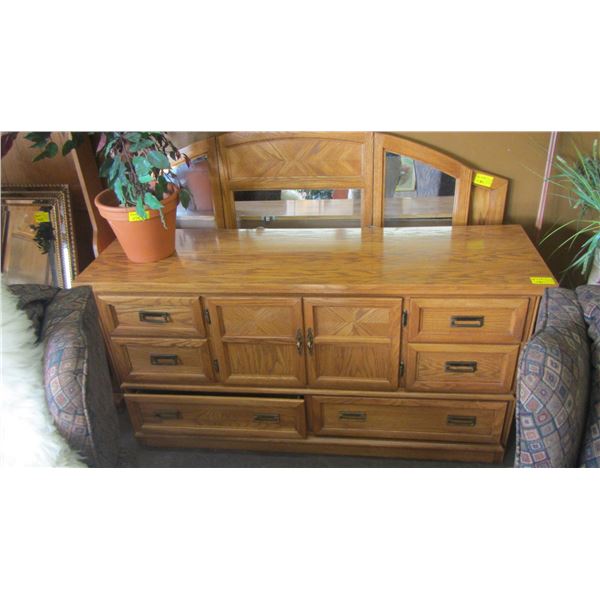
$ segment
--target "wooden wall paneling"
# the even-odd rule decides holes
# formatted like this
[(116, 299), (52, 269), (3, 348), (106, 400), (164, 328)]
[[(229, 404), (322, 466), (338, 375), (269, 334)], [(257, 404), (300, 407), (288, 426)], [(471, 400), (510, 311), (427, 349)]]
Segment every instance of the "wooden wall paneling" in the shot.
[(317, 189), (327, 188), (340, 189), (361, 188), (361, 226), (371, 225), (372, 203), (372, 144), (373, 134), (369, 132), (235, 132), (218, 136), (219, 169), (221, 182), (225, 224), (227, 228), (237, 228), (234, 198), (233, 192), (240, 190), (294, 189), (298, 188)]
[[(494, 225), (503, 223), (508, 187), (508, 180), (499, 176), (479, 171), (473, 173), (473, 178), (469, 211), (469, 224), (474, 225)], [(484, 180), (485, 184), (477, 183), (478, 180), (477, 175), (484, 175)]]
[(424, 145), (389, 134), (378, 133), (374, 134), (374, 152), (373, 199), (373, 224), (377, 226), (383, 226), (384, 220), (384, 199), (385, 187), (384, 183), (385, 171), (385, 153), (389, 151), (415, 159), (428, 164), (451, 176), (456, 179), (455, 198), (453, 209), (452, 220), (452, 225), (466, 225), (468, 221), (471, 191), (472, 169), (459, 161)]
[(115, 235), (107, 220), (101, 216), (94, 202), (96, 196), (105, 189), (100, 176), (90, 138), (85, 135), (83, 141), (72, 151), (73, 161), (79, 180), (92, 227), (92, 247), (96, 257), (115, 239)]

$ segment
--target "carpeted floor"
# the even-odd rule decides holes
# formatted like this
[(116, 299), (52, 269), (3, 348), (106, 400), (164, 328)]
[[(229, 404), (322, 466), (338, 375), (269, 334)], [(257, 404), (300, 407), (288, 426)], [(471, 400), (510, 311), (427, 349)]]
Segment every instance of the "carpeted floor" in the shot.
[(147, 468), (162, 468), (166, 467), (185, 468), (202, 468), (206, 467), (229, 468), (384, 468), (428, 468), (443, 467), (448, 468), (513, 467), (515, 449), (514, 430), (509, 440), (509, 446), (503, 464), (494, 465), (479, 463), (465, 463), (438, 461), (425, 461), (394, 459), (373, 457), (350, 457), (344, 456), (254, 452), (244, 451), (229, 451), (206, 449), (170, 449), (148, 448), (140, 445), (134, 437), (128, 416), (125, 412), (120, 415), (121, 441), (123, 452), (123, 466)]

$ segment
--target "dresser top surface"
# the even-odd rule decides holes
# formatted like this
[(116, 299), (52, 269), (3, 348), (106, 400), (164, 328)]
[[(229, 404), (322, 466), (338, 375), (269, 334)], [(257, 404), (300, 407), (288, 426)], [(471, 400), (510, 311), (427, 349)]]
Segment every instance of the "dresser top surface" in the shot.
[(155, 263), (137, 264), (129, 262), (116, 241), (77, 277), (76, 285), (93, 285), (97, 290), (121, 292), (262, 293), (360, 293), (397, 294), (424, 293), (457, 294), (461, 293), (541, 295), (547, 285), (532, 284), (531, 277), (553, 277), (520, 225), (491, 226), (341, 229), (177, 230), (177, 250), (173, 256)]

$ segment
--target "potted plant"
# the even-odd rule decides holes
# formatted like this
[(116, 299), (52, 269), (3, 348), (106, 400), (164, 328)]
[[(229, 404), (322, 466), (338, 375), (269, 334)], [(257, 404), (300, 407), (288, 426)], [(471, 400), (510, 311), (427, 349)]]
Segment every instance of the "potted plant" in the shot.
[[(107, 219), (128, 258), (133, 262), (153, 262), (172, 255), (175, 249), (175, 218), (178, 201), (186, 208), (190, 200), (190, 193), (181, 186), (169, 160), (178, 160), (183, 156), (189, 165), (188, 157), (181, 154), (164, 133), (158, 132), (103, 132), (100, 137), (96, 152), (100, 160), (100, 175), (107, 179), (109, 189), (102, 192), (95, 198), (95, 203), (101, 215)], [(51, 140), (51, 134), (32, 132), (25, 136), (40, 152), (33, 161), (56, 156), (59, 146)], [(67, 140), (62, 146), (62, 154), (66, 155), (81, 142), (81, 134), (74, 134), (72, 139)]]
[(599, 143), (597, 138), (593, 143), (591, 155), (584, 155), (575, 147), (577, 159), (572, 165), (564, 158), (558, 155), (555, 160), (555, 167), (558, 173), (551, 177), (550, 181), (566, 193), (558, 193), (559, 197), (567, 198), (572, 208), (579, 209), (579, 216), (556, 228), (545, 237), (543, 241), (569, 225), (577, 224), (577, 230), (558, 246), (557, 250), (568, 244), (572, 245), (575, 241), (584, 240), (567, 269), (579, 268), (584, 275), (588, 274), (588, 284), (600, 284), (600, 164)]

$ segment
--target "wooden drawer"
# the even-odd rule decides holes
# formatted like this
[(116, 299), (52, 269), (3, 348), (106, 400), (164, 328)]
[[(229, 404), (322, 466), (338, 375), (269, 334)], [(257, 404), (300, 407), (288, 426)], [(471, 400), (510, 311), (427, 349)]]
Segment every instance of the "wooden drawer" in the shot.
[(203, 320), (201, 303), (199, 297), (162, 295), (154, 297), (129, 295), (108, 295), (102, 294), (97, 296), (98, 304), (104, 324), (109, 334), (113, 336), (139, 336), (206, 337), (206, 332)]
[(128, 338), (114, 337), (112, 341), (112, 347), (121, 381), (133, 382), (203, 384), (215, 382), (213, 366), (207, 340), (176, 338)]
[(406, 389), (411, 390), (460, 392), (482, 392), (507, 393), (511, 391), (520, 346), (514, 345), (416, 344), (408, 344), (406, 363)]
[(166, 434), (194, 434), (212, 436), (273, 438), (306, 438), (306, 425), (304, 399), (231, 397), (126, 394), (125, 398), (135, 430), (143, 433)]
[(507, 408), (507, 402), (495, 401), (410, 399), (356, 398), (327, 396), (313, 396), (308, 399), (312, 431), (318, 435), (343, 436), (377, 438), (389, 438), (496, 443), (500, 441)]
[(411, 342), (482, 343), (517, 343), (522, 340), (529, 304), (529, 298), (412, 298), (409, 305), (408, 337)]

